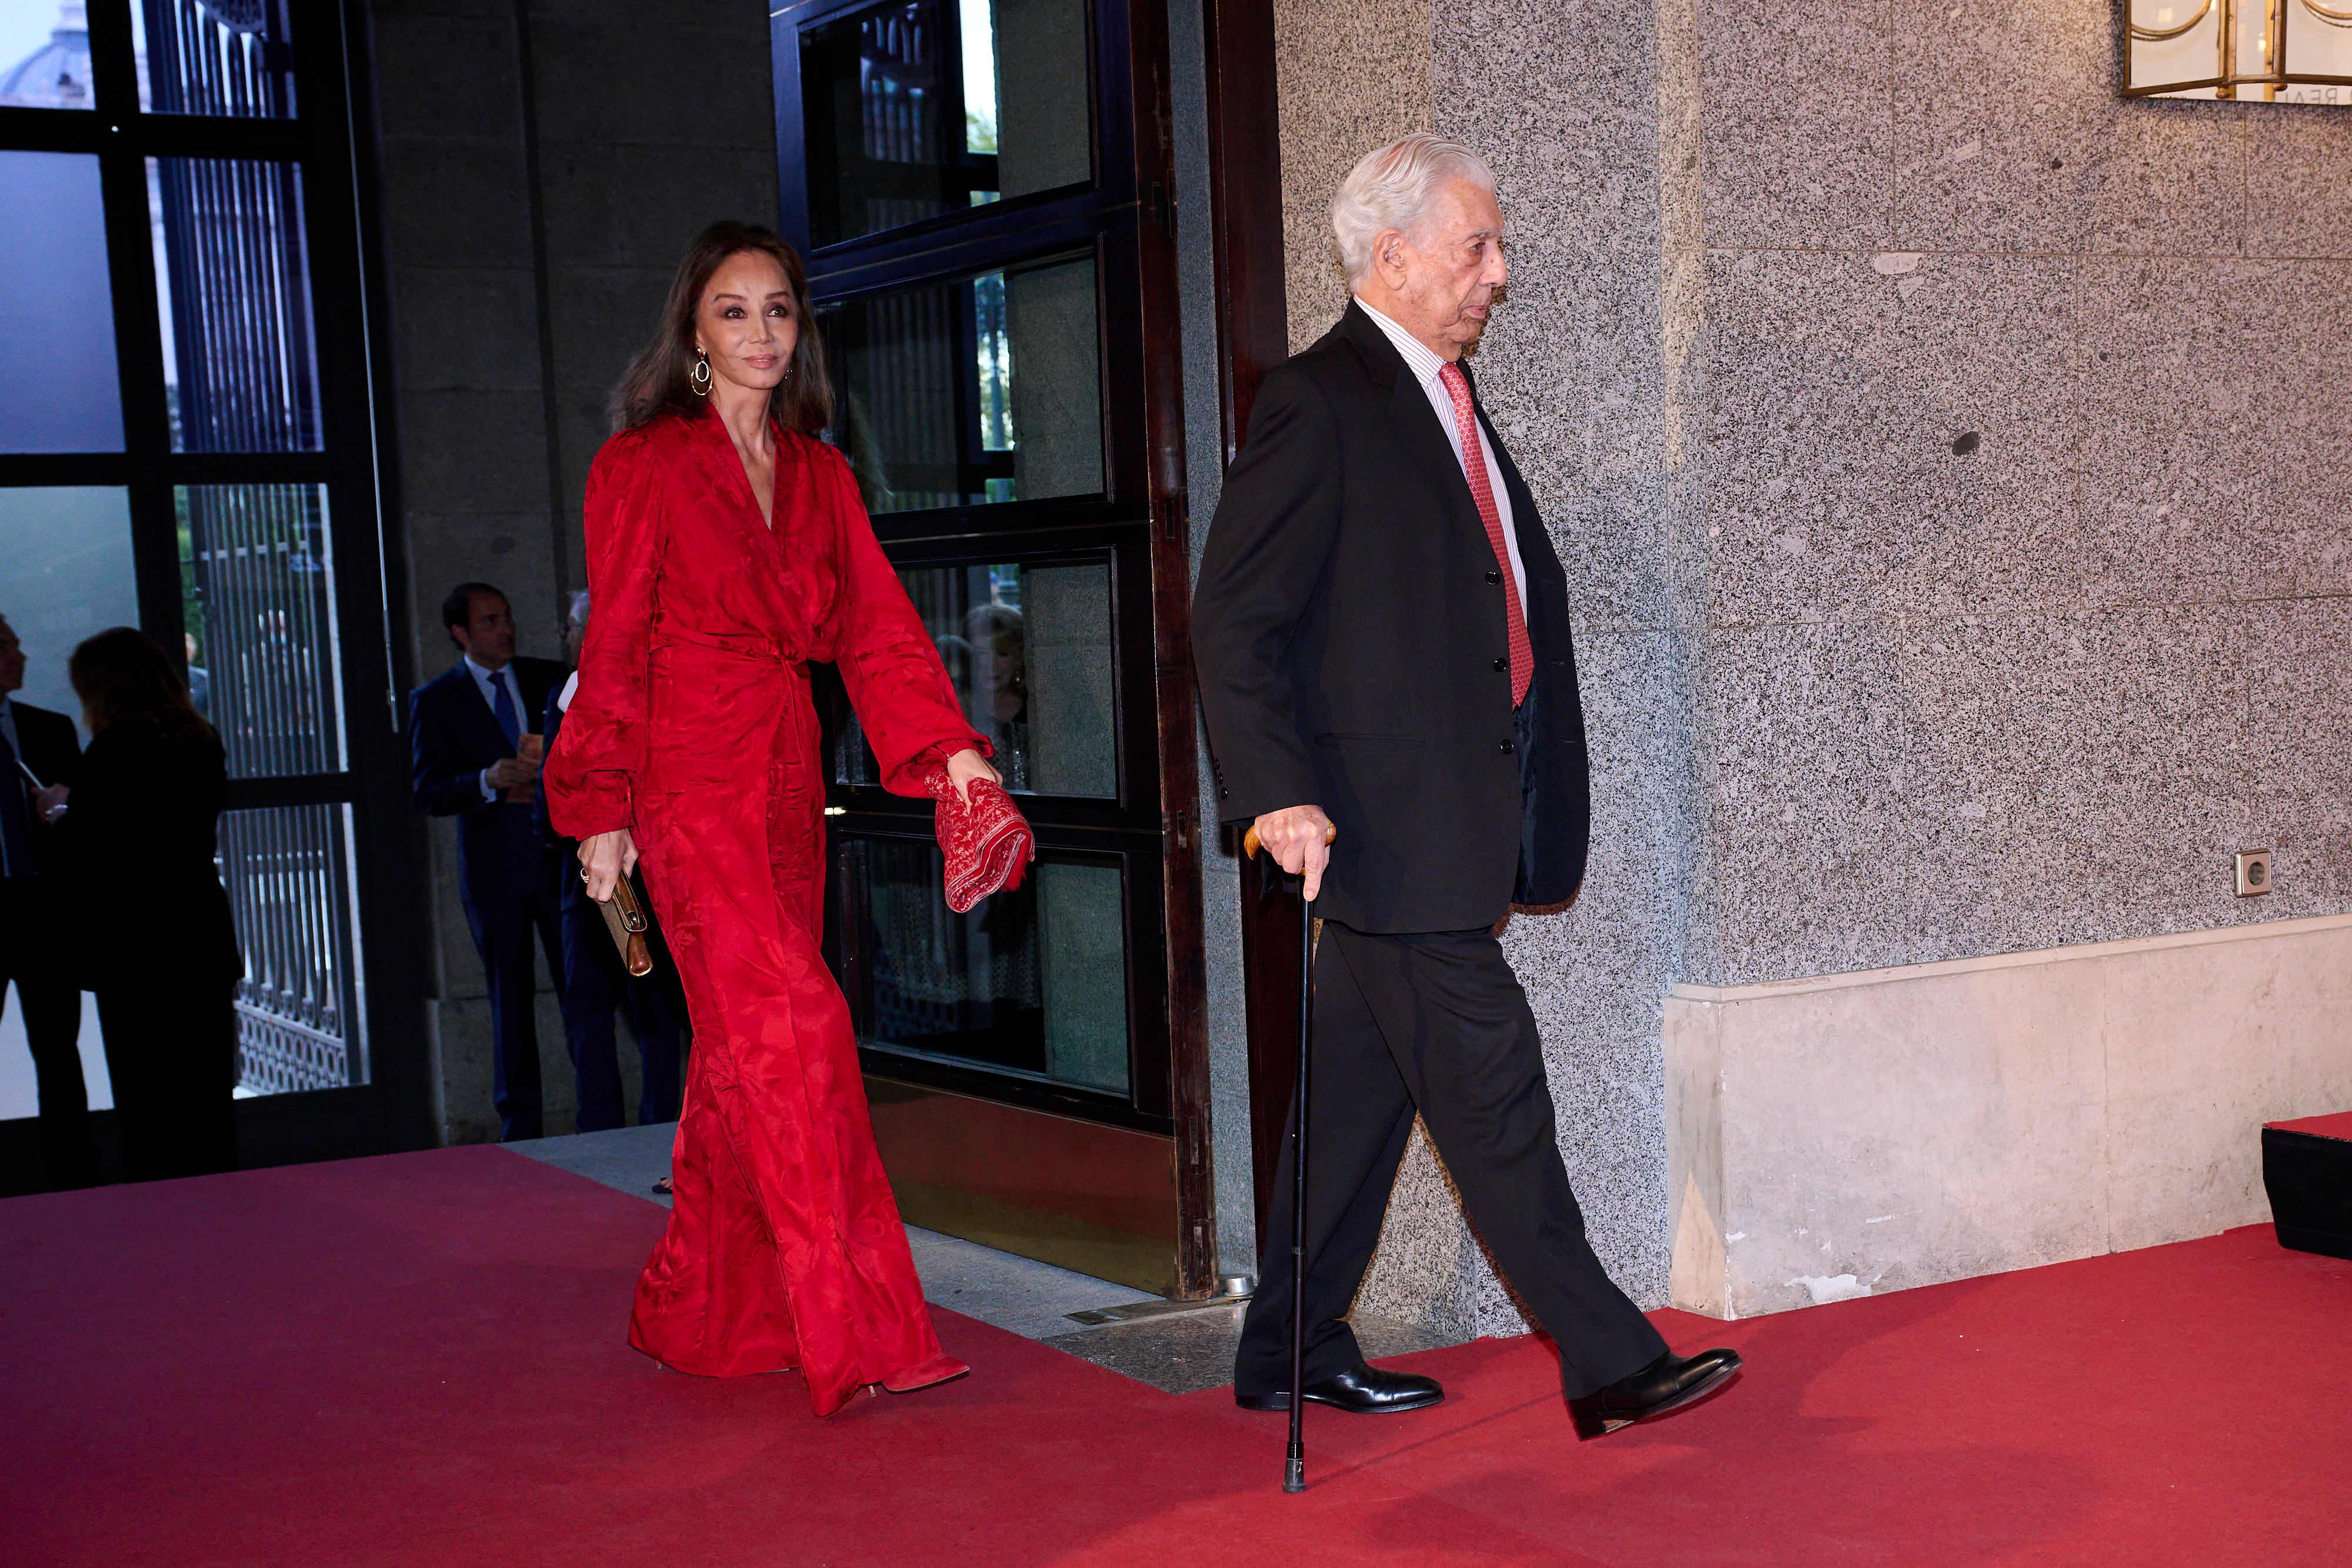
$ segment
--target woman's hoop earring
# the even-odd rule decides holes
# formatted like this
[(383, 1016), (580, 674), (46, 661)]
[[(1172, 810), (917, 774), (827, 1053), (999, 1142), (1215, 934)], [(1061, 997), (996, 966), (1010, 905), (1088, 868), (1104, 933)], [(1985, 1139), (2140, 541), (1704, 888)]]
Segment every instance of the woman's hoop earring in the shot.
[(712, 378), (712, 372), (706, 354), (699, 354), (696, 363), (689, 369), (689, 382), (691, 389), (697, 396), (709, 397)]

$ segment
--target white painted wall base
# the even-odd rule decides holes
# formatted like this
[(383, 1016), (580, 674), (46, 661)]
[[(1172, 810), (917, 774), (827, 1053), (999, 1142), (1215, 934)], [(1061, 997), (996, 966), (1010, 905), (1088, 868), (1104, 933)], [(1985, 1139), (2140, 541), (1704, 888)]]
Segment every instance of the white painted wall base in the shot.
[(1738, 988), (1676, 987), (1664, 1004), (1675, 1305), (1731, 1318), (2182, 1239), (2269, 1218), (2260, 1178), (2259, 1126), (2271, 1120), (2352, 1109), (2352, 916), (2333, 916)]

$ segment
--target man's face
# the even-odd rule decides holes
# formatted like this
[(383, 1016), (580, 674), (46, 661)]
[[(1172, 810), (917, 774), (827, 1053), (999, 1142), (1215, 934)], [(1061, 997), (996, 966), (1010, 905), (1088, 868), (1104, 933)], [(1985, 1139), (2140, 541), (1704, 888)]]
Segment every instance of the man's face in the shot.
[(12, 693), (22, 687), (26, 661), (18, 638), (5, 622), (0, 620), (0, 694)]
[(1377, 245), (1376, 257), (1410, 319), (1400, 323), (1451, 358), (1478, 342), (1507, 281), (1502, 216), (1495, 195), (1467, 179), (1454, 179), (1440, 188), (1422, 222), (1411, 232)]
[(478, 591), (469, 597), (469, 621), (464, 627), (451, 626), (451, 634), (464, 652), (478, 664), (490, 670), (498, 670), (513, 658), (515, 650), (515, 632), (509, 605), (501, 596)]

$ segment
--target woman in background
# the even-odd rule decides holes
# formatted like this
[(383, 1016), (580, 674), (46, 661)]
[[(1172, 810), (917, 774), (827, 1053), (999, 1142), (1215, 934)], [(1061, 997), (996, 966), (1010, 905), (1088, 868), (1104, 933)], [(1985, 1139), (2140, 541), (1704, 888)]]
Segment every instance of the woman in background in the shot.
[(215, 870), (216, 830), (226, 794), (226, 752), (215, 730), (193, 706), (185, 681), (163, 647), (138, 630), (118, 626), (82, 642), (68, 669), (91, 737), (76, 787), (45, 791), (42, 805), (64, 836), (71, 858), (83, 984), (96, 998), (128, 1178), (135, 1181), (235, 1170), (236, 985), (243, 973), (228, 899)]
[(695, 1039), (673, 1159), (674, 1212), (636, 1291), (630, 1342), (671, 1368), (720, 1376), (802, 1368), (817, 1414), (834, 1411), (864, 1385), (904, 1392), (965, 1374), (937, 1341), (873, 1135), (848, 1009), (821, 957), (824, 790), (808, 664), (835, 663), (891, 790), (910, 796), (996, 781), (925, 629), (875, 538), (847, 461), (817, 438), (832, 402), (799, 256), (767, 230), (720, 223), (698, 238), (679, 268), (657, 332), (614, 392), (615, 434), (595, 458), (585, 499), (587, 564), (593, 602), (576, 691), (544, 773), (553, 826), (578, 841), (587, 892), (603, 900), (643, 853), (656, 909), (684, 983)]

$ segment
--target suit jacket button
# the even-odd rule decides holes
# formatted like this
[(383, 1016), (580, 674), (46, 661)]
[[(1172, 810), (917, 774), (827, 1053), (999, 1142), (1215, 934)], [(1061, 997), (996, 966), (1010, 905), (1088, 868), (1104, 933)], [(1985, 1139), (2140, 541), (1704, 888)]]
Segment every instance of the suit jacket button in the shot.
[(1499, 749), (1502, 755), (1513, 755), (1516, 750), (1514, 741), (1507, 739), (1499, 742)]
[(1499, 585), (1501, 579), (1500, 570), (1490, 570), (1486, 574), (1486, 581), (1491, 585)]
[(1229, 798), (1229, 789), (1221, 786), (1218, 790), (1218, 799), (1223, 800)]
[(1498, 673), (1507, 673), (1509, 666), (1507, 657), (1499, 657), (1493, 661), (1493, 669)]

